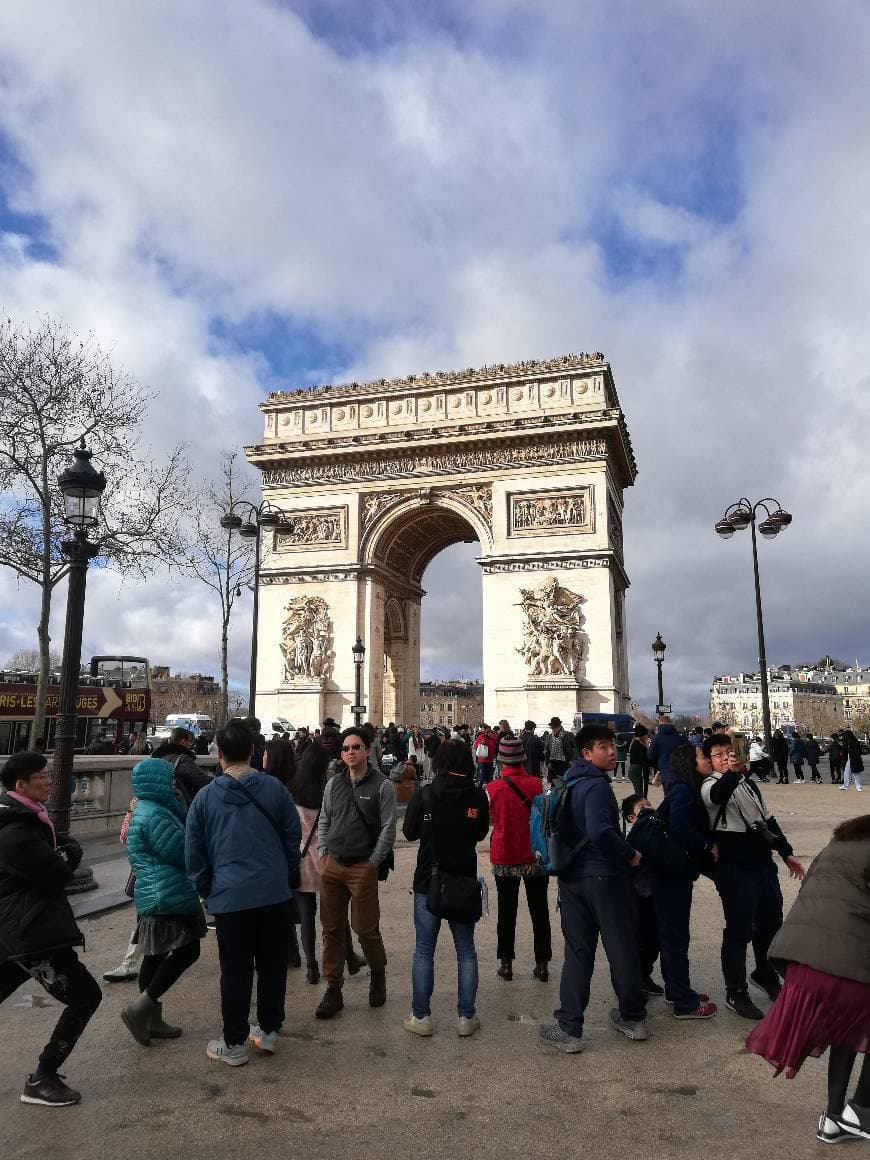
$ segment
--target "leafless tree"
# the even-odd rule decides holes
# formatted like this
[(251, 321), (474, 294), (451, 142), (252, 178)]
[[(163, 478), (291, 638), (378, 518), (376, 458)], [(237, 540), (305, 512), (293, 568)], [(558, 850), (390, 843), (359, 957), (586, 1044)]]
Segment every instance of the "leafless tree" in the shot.
[(220, 647), (222, 710), (218, 724), (223, 725), (228, 718), (230, 709), (228, 667), (228, 646), (229, 628), (234, 605), (253, 576), (254, 545), (232, 529), (221, 529), (220, 519), (237, 501), (250, 498), (251, 479), (245, 473), (238, 452), (226, 450), (221, 453), (220, 471), (217, 480), (207, 483), (195, 503), (195, 515), (193, 537), (184, 566), (186, 572), (203, 583), (217, 595), (221, 609), (221, 643)]
[(39, 673), (33, 735), (43, 732), (50, 659), (49, 620), (54, 589), (66, 577), (69, 565), (60, 548), (67, 532), (57, 477), (69, 464), (72, 451), (83, 436), (108, 482), (102, 501), (101, 524), (88, 535), (97, 544), (101, 562), (126, 574), (144, 576), (159, 562), (172, 562), (184, 546), (180, 523), (187, 507), (188, 471), (182, 447), (176, 447), (160, 460), (141, 444), (141, 427), (152, 396), (124, 371), (117, 368), (92, 334), (80, 338), (62, 321), (43, 315), (32, 326), (7, 320), (0, 325), (0, 564), (42, 589), (38, 630)]
[[(23, 649), (17, 651), (8, 658), (3, 667), (8, 670), (29, 673), (38, 673), (40, 665), (40, 655), (38, 650), (30, 649)], [(59, 669), (61, 665), (61, 657), (56, 652), (49, 652), (49, 671), (53, 672)]]

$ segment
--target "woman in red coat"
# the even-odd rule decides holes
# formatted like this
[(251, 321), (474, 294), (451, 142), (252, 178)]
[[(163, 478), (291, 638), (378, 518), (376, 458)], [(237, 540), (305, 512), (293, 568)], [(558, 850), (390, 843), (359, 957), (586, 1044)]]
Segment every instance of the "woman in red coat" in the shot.
[(529, 824), (533, 797), (543, 791), (541, 779), (528, 773), (524, 766), (525, 757), (522, 739), (503, 736), (498, 747), (498, 760), (501, 766), (501, 778), (486, 784), (493, 827), (490, 840), (490, 855), (498, 896), (497, 954), (501, 962), (497, 974), (506, 981), (512, 980), (512, 965), (515, 954), (515, 935), (520, 883), (524, 883), (533, 930), (535, 967), (533, 975), (544, 983), (548, 980), (548, 964), (552, 957), (551, 931), (548, 898), (549, 877), (538, 868), (532, 853)]

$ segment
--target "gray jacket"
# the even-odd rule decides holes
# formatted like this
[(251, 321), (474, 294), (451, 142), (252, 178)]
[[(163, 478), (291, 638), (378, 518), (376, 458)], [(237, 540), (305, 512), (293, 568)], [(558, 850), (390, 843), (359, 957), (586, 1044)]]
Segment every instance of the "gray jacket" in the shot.
[[(354, 784), (345, 768), (327, 782), (318, 827), (317, 842), (318, 856), (328, 853), (341, 862), (369, 861), (378, 867), (394, 846), (396, 831), (396, 796), (390, 781), (370, 766), (362, 778)], [(354, 796), (359, 810), (353, 805)]]
[(833, 839), (815, 859), (806, 876), (798, 896), (771, 946), (769, 954), (782, 971), (788, 962), (802, 964), (838, 977), (870, 984), (870, 816), (864, 815), (837, 826)]

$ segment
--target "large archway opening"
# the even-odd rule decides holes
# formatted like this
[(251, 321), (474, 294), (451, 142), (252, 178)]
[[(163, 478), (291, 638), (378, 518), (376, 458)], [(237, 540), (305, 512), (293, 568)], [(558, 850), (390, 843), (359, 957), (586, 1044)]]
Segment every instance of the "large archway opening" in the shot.
[[(440, 497), (435, 501), (405, 503), (386, 513), (368, 541), (366, 554), (378, 577), (377, 603), (382, 604), (380, 647), (372, 658), (370, 696), (374, 705), (380, 700), (383, 721), (408, 724), (421, 720), (420, 695), (421, 680), (437, 683), (456, 682), (461, 677), (479, 684), (482, 672), (481, 577), (477, 559), (482, 551), (478, 516), (458, 501)], [(458, 721), (451, 699), (451, 710), (441, 710), (445, 725)]]

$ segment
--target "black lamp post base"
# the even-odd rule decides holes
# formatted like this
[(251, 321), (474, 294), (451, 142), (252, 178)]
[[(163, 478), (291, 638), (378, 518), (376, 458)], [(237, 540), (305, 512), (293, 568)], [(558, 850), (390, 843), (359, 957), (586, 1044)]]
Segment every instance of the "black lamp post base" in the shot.
[(66, 886), (66, 894), (75, 894), (84, 893), (98, 888), (98, 883), (96, 880), (92, 869), (81, 863), (74, 873), (72, 881)]

